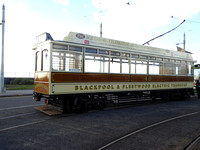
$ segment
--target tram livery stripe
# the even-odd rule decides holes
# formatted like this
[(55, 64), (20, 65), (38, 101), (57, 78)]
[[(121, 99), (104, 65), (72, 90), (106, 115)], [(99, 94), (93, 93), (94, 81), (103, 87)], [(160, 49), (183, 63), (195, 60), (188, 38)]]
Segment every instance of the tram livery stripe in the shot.
[(73, 73), (53, 72), (52, 75), (52, 83), (56, 83), (71, 82), (169, 82), (188, 81), (193, 81), (193, 77), (191, 76), (174, 76), (156, 75), (142, 75), (124, 74), (108, 74), (90, 73)]

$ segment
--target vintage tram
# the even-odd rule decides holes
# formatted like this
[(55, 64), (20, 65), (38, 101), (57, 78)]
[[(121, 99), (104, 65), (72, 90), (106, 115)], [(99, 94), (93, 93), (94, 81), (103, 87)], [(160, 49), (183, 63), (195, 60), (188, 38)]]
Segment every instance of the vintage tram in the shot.
[(127, 97), (131, 95), (131, 98), (138, 99), (145, 95), (147, 95), (153, 99), (158, 97), (162, 98), (171, 99), (177, 96), (186, 97), (193, 93), (193, 81), (194, 79), (192, 67), (194, 63), (190, 52), (181, 52), (130, 43), (85, 34), (70, 32), (68, 36), (65, 37), (63, 41), (54, 40), (49, 33), (44, 33), (38, 36), (37, 37), (37, 41), (33, 48), (35, 52), (35, 64), (34, 99), (37, 101), (44, 97), (46, 103), (50, 103), (54, 106), (58, 107), (63, 111), (69, 111), (80, 108), (85, 109), (89, 109), (92, 107), (104, 108), (107, 101), (114, 103), (126, 102), (128, 100), (123, 98), (119, 101), (120, 97)]

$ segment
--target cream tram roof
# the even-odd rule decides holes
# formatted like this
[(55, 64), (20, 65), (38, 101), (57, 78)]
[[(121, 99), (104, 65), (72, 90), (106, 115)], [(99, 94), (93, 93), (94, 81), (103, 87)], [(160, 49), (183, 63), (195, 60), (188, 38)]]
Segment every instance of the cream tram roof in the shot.
[(94, 36), (80, 33), (72, 32), (70, 32), (64, 39), (64, 41), (83, 44), (90, 46), (92, 46), (105, 47), (115, 49), (120, 49), (123, 51), (129, 51), (143, 54), (156, 55), (161, 55), (165, 57), (175, 57), (181, 59), (193, 60), (191, 54), (183, 52), (169, 50), (167, 49), (156, 48), (156, 47), (145, 46), (137, 44), (126, 42), (110, 39)]

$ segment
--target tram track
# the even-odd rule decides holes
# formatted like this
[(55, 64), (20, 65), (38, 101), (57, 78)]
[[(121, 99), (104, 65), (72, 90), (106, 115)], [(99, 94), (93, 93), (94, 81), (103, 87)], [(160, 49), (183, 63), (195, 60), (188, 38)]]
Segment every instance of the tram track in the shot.
[(192, 143), (190, 143), (186, 146), (184, 150), (198, 150), (200, 147), (200, 135), (197, 137), (192, 141), (190, 142)]
[[(136, 130), (129, 132), (129, 133), (122, 136), (106, 144), (99, 148), (97, 149), (99, 150), (103, 150), (110, 147), (111, 146), (120, 142), (123, 140), (124, 140), (130, 137), (135, 135), (136, 134), (152, 128), (158, 126), (162, 124), (167, 123), (171, 121), (176, 121), (174, 120), (180, 119), (186, 117), (187, 117), (198, 114), (200, 113), (200, 111), (195, 111), (197, 112), (194, 112), (178, 116), (171, 118), (161, 121), (157, 122), (152, 124)], [(189, 144), (185, 149), (186, 150), (192, 150), (200, 141), (200, 136), (198, 137)]]

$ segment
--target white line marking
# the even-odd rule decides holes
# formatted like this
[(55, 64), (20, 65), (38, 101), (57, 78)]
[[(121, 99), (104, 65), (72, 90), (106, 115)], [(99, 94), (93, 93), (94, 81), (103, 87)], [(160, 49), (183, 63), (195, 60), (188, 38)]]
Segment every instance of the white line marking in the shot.
[(43, 122), (47, 120), (48, 119), (44, 120), (33, 122), (20, 125), (6, 128), (2, 129), (0, 129), (0, 132), (13, 129), (17, 128), (31, 125)]
[(0, 111), (8, 110), (12, 109), (16, 109), (29, 107), (40, 106), (45, 105), (43, 104), (38, 104), (36, 105), (29, 105), (23, 106), (13, 107), (0, 109)]
[(132, 132), (122, 137), (117, 139), (118, 140), (115, 140), (100, 148), (97, 150), (101, 150), (115, 143), (124, 139), (137, 133), (141, 132), (145, 130), (161, 124), (171, 121), (185, 117), (193, 115), (200, 113), (200, 112), (194, 112), (192, 113), (191, 113), (179, 116), (169, 119), (161, 121), (145, 127)]
[(0, 118), (0, 120), (8, 119), (17, 117), (29, 115), (34, 114), (37, 112), (33, 112), (31, 113), (20, 114), (16, 115), (10, 116)]

